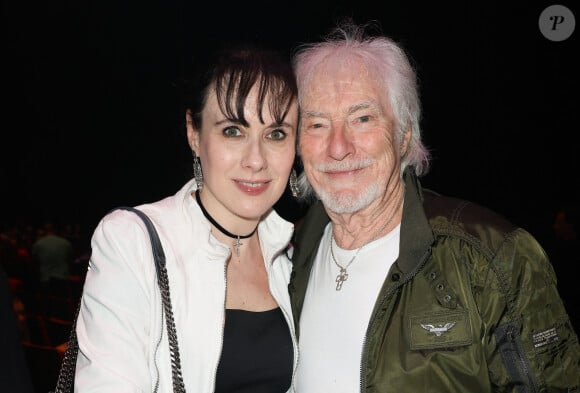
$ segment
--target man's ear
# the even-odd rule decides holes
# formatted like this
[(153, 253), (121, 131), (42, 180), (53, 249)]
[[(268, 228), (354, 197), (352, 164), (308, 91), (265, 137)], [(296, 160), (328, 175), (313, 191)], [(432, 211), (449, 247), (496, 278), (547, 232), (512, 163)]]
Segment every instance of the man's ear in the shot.
[(186, 110), (186, 123), (187, 137), (190, 148), (195, 152), (199, 152), (199, 130), (196, 129), (193, 122), (193, 117), (190, 110)]

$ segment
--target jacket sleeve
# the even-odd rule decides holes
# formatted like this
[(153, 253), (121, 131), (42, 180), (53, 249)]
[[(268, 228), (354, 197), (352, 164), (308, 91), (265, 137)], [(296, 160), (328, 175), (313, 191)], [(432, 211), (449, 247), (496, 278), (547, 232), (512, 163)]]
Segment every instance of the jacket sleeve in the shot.
[(521, 229), (516, 229), (504, 242), (491, 262), (490, 275), (494, 277), (485, 287), (483, 296), (479, 296), (481, 311), (490, 330), (488, 352), (489, 366), (492, 380), (501, 392), (507, 386), (526, 388), (515, 391), (535, 392), (570, 392), (580, 388), (580, 345), (557, 288), (557, 282), (554, 270), (544, 250), (530, 234)]
[(152, 330), (156, 319), (153, 315), (151, 304), (155, 300), (152, 291), (155, 287), (155, 269), (151, 251), (151, 246), (145, 227), (133, 213), (117, 211), (105, 217), (96, 228), (91, 242), (92, 252), (83, 292), (81, 307), (77, 322), (77, 332), (79, 347), (76, 371), (75, 390), (85, 393), (96, 392), (151, 392), (155, 376), (149, 369), (150, 360), (155, 356), (151, 352), (154, 347)]

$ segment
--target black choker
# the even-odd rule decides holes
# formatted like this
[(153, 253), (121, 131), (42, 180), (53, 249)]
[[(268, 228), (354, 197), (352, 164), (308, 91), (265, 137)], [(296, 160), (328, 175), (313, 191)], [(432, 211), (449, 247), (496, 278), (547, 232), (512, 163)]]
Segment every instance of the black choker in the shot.
[(234, 243), (234, 248), (235, 246), (237, 256), (239, 257), (239, 248), (243, 243), (240, 242), (240, 239), (245, 239), (251, 237), (257, 231), (258, 224), (250, 234), (246, 235), (239, 235), (233, 234), (220, 225), (207, 211), (202, 204), (198, 189), (195, 193), (197, 202), (205, 217), (221, 232), (225, 235), (236, 240)]

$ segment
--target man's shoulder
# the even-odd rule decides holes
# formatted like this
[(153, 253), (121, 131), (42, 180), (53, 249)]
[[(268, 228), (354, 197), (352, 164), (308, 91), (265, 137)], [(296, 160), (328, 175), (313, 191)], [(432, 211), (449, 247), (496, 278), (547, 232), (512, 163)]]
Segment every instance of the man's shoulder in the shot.
[(474, 202), (459, 198), (445, 196), (429, 191), (423, 191), (423, 205), (425, 213), (433, 232), (437, 236), (443, 236), (460, 237), (466, 240), (485, 244), (492, 249), (495, 249), (513, 234), (523, 232), (520, 228), (502, 215), (486, 207)]
[(444, 220), (451, 225), (461, 225), (468, 229), (474, 226), (484, 226), (493, 227), (499, 230), (507, 232), (514, 230), (516, 226), (502, 215), (489, 208), (474, 202), (459, 198), (445, 196), (425, 189), (423, 193), (425, 214), (430, 221)]
[(48, 246), (50, 247), (63, 245), (67, 245), (71, 244), (70, 240), (64, 237), (58, 235), (52, 234), (44, 236), (35, 242), (35, 245), (40, 246)]

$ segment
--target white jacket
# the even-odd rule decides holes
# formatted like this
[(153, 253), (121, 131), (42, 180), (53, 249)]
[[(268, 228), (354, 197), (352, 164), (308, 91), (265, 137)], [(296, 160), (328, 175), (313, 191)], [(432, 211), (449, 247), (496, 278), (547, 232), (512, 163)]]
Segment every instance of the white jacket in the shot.
[[(171, 366), (167, 336), (151, 247), (145, 226), (139, 217), (132, 212), (117, 210), (103, 217), (92, 237), (92, 253), (84, 287), (81, 307), (76, 329), (80, 348), (77, 361), (75, 391), (84, 393), (99, 392), (172, 392)], [(171, 298), (178, 339), (183, 378), (188, 393), (214, 392), (216, 372), (221, 353), (225, 314), (226, 262), (230, 254), (229, 248), (210, 234), (210, 226), (191, 194), (196, 188), (191, 180), (175, 195), (154, 203), (138, 206), (153, 220), (165, 252)], [(285, 315), (294, 343), (294, 376), (297, 360), (297, 346), (287, 286), (291, 271), (291, 263), (284, 253), (294, 227), (272, 210), (259, 225), (258, 232), (269, 281), (270, 290)]]

